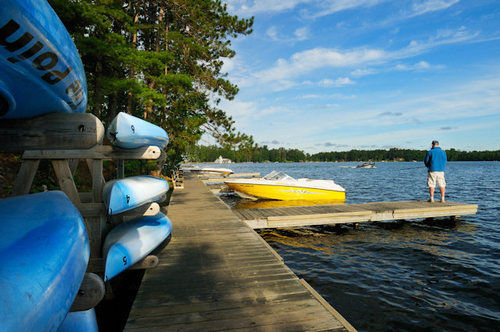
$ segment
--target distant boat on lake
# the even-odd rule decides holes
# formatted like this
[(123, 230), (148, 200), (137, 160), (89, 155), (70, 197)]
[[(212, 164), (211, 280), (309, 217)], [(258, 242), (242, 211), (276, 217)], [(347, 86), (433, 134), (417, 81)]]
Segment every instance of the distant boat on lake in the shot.
[(356, 166), (356, 168), (376, 168), (374, 162), (370, 163), (363, 162), (362, 164)]

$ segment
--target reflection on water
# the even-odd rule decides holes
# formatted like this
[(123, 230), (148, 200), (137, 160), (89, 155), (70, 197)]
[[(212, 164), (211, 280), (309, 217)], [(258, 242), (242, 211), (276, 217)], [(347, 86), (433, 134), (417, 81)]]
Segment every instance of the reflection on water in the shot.
[[(473, 235), (476, 231), (476, 226), (472, 224), (463, 224), (457, 225), (455, 231), (459, 229), (459, 233), (436, 232), (436, 227), (422, 227), (425, 225), (412, 225), (412, 223), (402, 221), (387, 223), (374, 223), (370, 225), (365, 225), (357, 231), (349, 231), (350, 226), (339, 227), (331, 226), (275, 229), (266, 229), (258, 232), (266, 241), (287, 246), (306, 248), (329, 255), (334, 255), (339, 251), (344, 251), (353, 241), (361, 242), (365, 245), (391, 245), (396, 244), (402, 247), (411, 248), (430, 254), (457, 259), (473, 259), (474, 254), (448, 248), (449, 244), (457, 241), (458, 235), (463, 238), (467, 232), (467, 237), (473, 239)], [(390, 232), (383, 232), (383, 237), (379, 230), (390, 229)]]
[[(380, 223), (361, 224), (358, 230), (348, 226), (336, 227), (312, 227), (296, 229), (266, 230), (259, 232), (281, 256), (289, 267), (308, 282), (331, 304), (359, 330), (438, 330), (497, 331), (500, 323), (500, 162), (449, 162), (446, 175), (448, 200), (479, 205), (478, 215), (461, 217), (458, 223), (437, 221), (432, 223), (418, 222)], [(427, 199), (426, 170), (422, 163), (378, 163), (376, 169), (366, 170), (339, 166), (355, 166), (355, 163), (294, 163), (290, 164), (232, 164), (234, 172), (256, 172), (267, 173), (275, 168), (295, 177), (333, 179), (345, 188), (347, 193), (347, 204), (383, 201), (421, 200)], [(234, 198), (226, 195), (225, 200), (235, 204)]]
[(235, 209), (241, 209), (264, 208), (269, 208), (290, 207), (307, 206), (330, 205), (345, 205), (345, 201), (321, 201), (299, 200), (286, 201), (274, 200), (256, 200), (256, 201), (245, 199), (237, 199), (233, 207)]

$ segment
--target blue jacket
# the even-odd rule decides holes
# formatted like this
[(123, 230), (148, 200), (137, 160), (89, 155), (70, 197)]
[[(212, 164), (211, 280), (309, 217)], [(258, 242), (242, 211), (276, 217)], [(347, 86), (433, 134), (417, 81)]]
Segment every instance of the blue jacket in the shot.
[(445, 171), (445, 167), (447, 160), (446, 152), (439, 147), (433, 147), (431, 150), (427, 151), (426, 156), (424, 162), (429, 171), (433, 172), (436, 171)]

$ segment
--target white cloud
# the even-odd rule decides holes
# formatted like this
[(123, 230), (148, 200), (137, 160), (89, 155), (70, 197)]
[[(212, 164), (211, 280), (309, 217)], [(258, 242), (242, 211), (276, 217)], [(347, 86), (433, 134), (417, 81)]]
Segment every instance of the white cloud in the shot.
[(421, 61), (414, 64), (409, 64), (411, 65), (405, 64), (397, 64), (394, 68), (395, 70), (402, 71), (419, 71), (435, 69), (441, 69), (445, 67), (441, 65), (432, 65), (425, 61)]
[(298, 5), (302, 3), (308, 3), (313, 1), (311, 0), (226, 0), (229, 10), (238, 14), (247, 16), (252, 15), (259, 13), (266, 13), (281, 12), (293, 9)]
[(289, 60), (283, 59), (278, 59), (275, 66), (272, 68), (258, 72), (254, 76), (263, 81), (270, 81), (286, 79), (299, 76), (317, 69), (327, 67), (347, 67), (359, 64), (368, 63), (387, 58), (386, 52), (382, 50), (364, 48), (345, 51), (335, 49), (318, 48), (296, 53)]
[[(396, 0), (226, 0), (229, 11), (239, 15), (248, 16), (259, 14), (273, 14), (293, 10), (297, 7), (307, 4), (309, 9), (301, 11), (309, 18), (318, 18), (344, 11), (359, 8), (370, 8), (385, 2), (390, 2)], [(461, 0), (416, 0), (407, 4), (406, 9), (401, 12), (397, 20), (410, 18), (432, 12), (447, 9)]]
[(412, 4), (412, 11), (411, 16), (416, 16), (424, 14), (430, 12), (446, 9), (459, 2), (461, 0), (426, 0), (424, 1), (417, 1)]
[(294, 34), (296, 38), (298, 41), (302, 41), (308, 39), (310, 32), (308, 27), (303, 27), (295, 30)]
[[(449, 44), (474, 41), (479, 36), (479, 32), (473, 33), (462, 27), (444, 34), (441, 31), (425, 40), (421, 41), (412, 40), (407, 46), (397, 50), (392, 51), (365, 47), (347, 50), (324, 48), (320, 47), (295, 53), (288, 60), (282, 58), (278, 59), (273, 67), (255, 73), (254, 77), (263, 82), (287, 80), (309, 73), (322, 68), (347, 68), (359, 65), (372, 65), (384, 63), (394, 60), (399, 60), (416, 56), (424, 53), (436, 47)], [(359, 69), (352, 72), (358, 76), (369, 74), (371, 69)], [(418, 65), (424, 70), (425, 63), (423, 62)]]
[(236, 62), (234, 58), (222, 58), (221, 60), (223, 61), (223, 65), (221, 69), (221, 72), (226, 73), (233, 71), (235, 67), (235, 62)]
[(322, 17), (342, 11), (356, 8), (361, 7), (366, 7), (364, 8), (372, 7), (380, 3), (390, 1), (388, 0), (328, 0), (320, 2), (320, 9), (312, 14), (308, 14), (309, 17), (314, 18)]
[(235, 117), (246, 117), (251, 115), (257, 113), (257, 106), (255, 102), (247, 102), (235, 100), (233, 101), (225, 101), (221, 107), (225, 110), (228, 115)]
[(280, 38), (278, 38), (278, 34), (277, 27), (275, 26), (270, 26), (266, 31), (266, 35), (272, 39), (270, 40), (276, 41)]
[(319, 86), (326, 87), (340, 87), (342, 86), (354, 84), (355, 82), (349, 79), (351, 78), (348, 77), (340, 77), (335, 80), (328, 79), (324, 79), (319, 82), (318, 83)]
[(351, 72), (351, 75), (355, 77), (361, 77), (363, 76), (375, 74), (377, 72), (375, 69), (369, 68), (364, 68), (362, 69), (357, 69)]

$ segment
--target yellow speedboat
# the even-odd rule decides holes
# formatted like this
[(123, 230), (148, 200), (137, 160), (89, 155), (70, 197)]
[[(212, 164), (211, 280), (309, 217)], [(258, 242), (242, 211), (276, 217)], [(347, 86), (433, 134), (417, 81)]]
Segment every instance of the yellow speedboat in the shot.
[(317, 180), (304, 178), (296, 179), (282, 172), (274, 171), (261, 178), (253, 179), (233, 179), (224, 181), (227, 186), (242, 197), (251, 199), (262, 198), (280, 200), (311, 200), (315, 201), (324, 200), (336, 201), (341, 200), (345, 200), (345, 189), (331, 180)]

